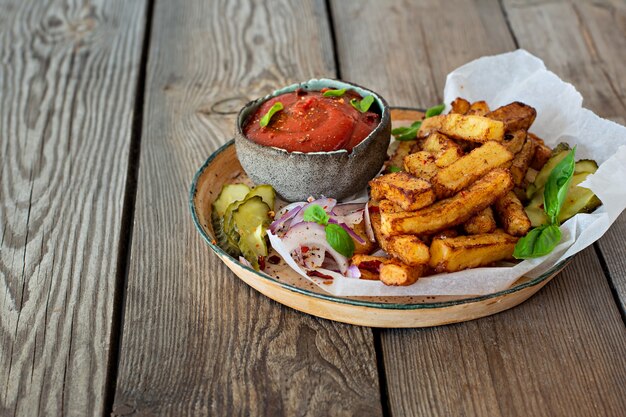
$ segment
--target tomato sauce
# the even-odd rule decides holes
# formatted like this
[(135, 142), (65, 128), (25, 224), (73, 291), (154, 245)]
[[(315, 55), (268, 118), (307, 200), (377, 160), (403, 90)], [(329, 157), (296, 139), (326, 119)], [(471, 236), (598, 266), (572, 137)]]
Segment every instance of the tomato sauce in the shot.
[[(255, 142), (265, 146), (271, 146), (284, 149), (290, 152), (326, 152), (344, 149), (349, 152), (369, 135), (376, 127), (380, 120), (380, 115), (371, 111), (362, 113), (350, 104), (351, 99), (362, 100), (361, 96), (350, 90), (340, 97), (324, 97), (323, 92), (327, 90), (317, 91), (307, 91), (300, 89), (293, 92), (283, 94), (264, 102), (246, 122), (243, 130), (246, 137)], [(281, 102), (284, 108), (273, 116), (266, 127), (260, 127), (260, 120), (276, 102)]]

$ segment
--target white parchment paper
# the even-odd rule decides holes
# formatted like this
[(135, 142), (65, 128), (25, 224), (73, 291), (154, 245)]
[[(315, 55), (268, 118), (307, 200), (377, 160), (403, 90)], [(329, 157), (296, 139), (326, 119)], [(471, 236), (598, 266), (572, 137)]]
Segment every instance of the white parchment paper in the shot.
[(562, 141), (577, 146), (576, 159), (594, 158), (600, 166), (597, 172), (586, 179), (581, 185), (591, 189), (602, 201), (604, 205), (591, 214), (578, 214), (561, 226), (562, 240), (552, 253), (544, 257), (521, 262), (514, 266), (481, 268), (420, 278), (415, 284), (405, 287), (389, 287), (380, 282), (346, 278), (336, 273), (333, 280), (310, 278), (291, 258), (288, 253), (281, 253), (281, 246), (279, 238), (270, 234), (271, 244), (292, 268), (331, 294), (341, 296), (399, 296), (422, 295), (483, 295), (506, 289), (522, 276), (537, 277), (559, 262), (589, 246), (604, 234), (626, 206), (626, 127), (601, 118), (582, 106), (583, 98), (572, 85), (563, 81), (545, 67), (543, 61), (524, 50), (518, 50), (514, 52), (477, 59), (457, 69), (448, 75), (444, 92), (444, 101), (447, 106), (457, 97), (463, 97), (470, 101), (485, 100), (493, 109), (517, 100), (529, 104), (537, 110), (537, 119), (529, 130), (545, 140), (547, 146), (553, 147)]

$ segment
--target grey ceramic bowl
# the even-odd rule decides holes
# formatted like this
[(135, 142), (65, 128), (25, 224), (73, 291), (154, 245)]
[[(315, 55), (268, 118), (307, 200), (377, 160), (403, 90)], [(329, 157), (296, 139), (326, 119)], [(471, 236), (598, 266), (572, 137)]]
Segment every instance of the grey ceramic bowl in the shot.
[[(316, 197), (323, 196), (342, 199), (362, 190), (367, 184), (380, 170), (386, 158), (390, 139), (391, 121), (389, 108), (385, 100), (375, 92), (347, 82), (330, 79), (313, 79), (306, 82), (290, 85), (249, 103), (239, 112), (236, 123), (235, 142), (238, 159), (249, 177), (257, 184), (271, 184), (282, 198), (288, 201), (303, 201), (310, 196)], [(377, 106), (381, 116), (379, 124), (369, 135), (350, 152), (343, 150), (327, 152), (313, 152), (309, 153), (291, 152), (279, 148), (260, 145), (245, 137), (242, 128), (249, 116), (254, 113), (263, 102), (275, 96), (301, 88), (310, 91), (318, 91), (325, 87), (336, 89), (348, 88), (355, 91), (362, 96), (372, 95), (375, 99), (372, 109)]]

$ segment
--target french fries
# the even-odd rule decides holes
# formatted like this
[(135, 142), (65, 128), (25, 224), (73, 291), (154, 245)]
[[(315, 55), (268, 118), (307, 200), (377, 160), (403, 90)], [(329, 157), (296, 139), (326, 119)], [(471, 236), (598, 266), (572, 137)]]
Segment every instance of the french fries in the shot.
[(415, 141), (402, 142), (387, 166), (399, 167), (406, 171), (387, 174), (370, 181), (370, 220), (376, 242), (390, 257), (365, 256), (359, 246), (351, 262), (360, 267), (363, 279), (377, 279), (387, 285), (410, 285), (422, 276), (434, 273), (459, 271), (464, 269), (490, 265), (495, 262), (511, 258), (517, 240), (529, 232), (531, 224), (520, 199), (525, 198), (525, 184), (533, 179), (553, 153), (541, 139), (527, 131), (537, 116), (535, 109), (517, 101), (491, 111), (487, 103), (483, 101), (470, 102), (459, 97), (451, 103), (451, 113), (423, 119)]
[(497, 214), (505, 232), (514, 236), (523, 236), (531, 229), (531, 222), (528, 217), (520, 200), (513, 192), (509, 192), (496, 200), (495, 206)]
[(411, 235), (385, 236), (381, 231), (381, 217), (379, 213), (370, 213), (370, 217), (372, 226), (376, 239), (380, 243), (381, 248), (397, 259), (410, 266), (416, 266), (428, 263), (430, 258), (429, 247), (420, 240), (417, 236)]
[(426, 151), (421, 151), (404, 156), (403, 166), (406, 171), (418, 178), (428, 181), (437, 173), (438, 169), (435, 156), (431, 153)]
[(467, 236), (460, 236), (452, 238), (442, 239), (434, 239), (431, 245), (431, 253), (430, 266), (437, 272), (455, 272), (465, 269), (488, 265), (494, 262), (511, 258), (518, 238), (506, 234), (502, 232), (492, 233)]
[(410, 153), (413, 146), (418, 142), (413, 140), (414, 141), (400, 141), (395, 151), (389, 160), (385, 164), (385, 172), (391, 172), (390, 170), (392, 167), (401, 168), (403, 167), (403, 161), (406, 156)]
[(492, 207), (488, 207), (476, 214), (463, 224), (463, 227), (466, 233), (470, 235), (479, 234), (492, 233), (496, 228), (496, 223), (493, 212)]
[(532, 107), (520, 102), (514, 102), (501, 107), (485, 115), (487, 117), (494, 120), (498, 120), (503, 122), (505, 127), (505, 132), (511, 132), (519, 130), (527, 130), (534, 121), (536, 117), (536, 110)]
[(494, 203), (496, 199), (509, 191), (513, 188), (513, 181), (508, 170), (500, 168), (493, 170), (477, 181), (464, 191), (457, 194), (450, 198), (439, 201), (421, 210), (396, 213), (381, 213), (381, 228), (383, 233), (390, 236), (404, 234), (417, 234), (415, 235), (434, 233), (461, 224), (477, 213)]
[(473, 103), (472, 103), (468, 110), (465, 114), (472, 115), (484, 116), (491, 111), (489, 107), (485, 101), (478, 101)]
[(405, 210), (415, 210), (429, 205), (434, 202), (435, 196), (430, 183), (421, 179), (416, 178), (405, 172), (387, 174), (370, 181), (371, 193), (372, 198), (376, 200), (390, 199)]
[(510, 169), (515, 185), (518, 186), (522, 185), (524, 179), (527, 171), (530, 165), (532, 159), (535, 153), (535, 143), (531, 140), (527, 139), (522, 148), (515, 156), (512, 162)]
[(470, 103), (466, 100), (460, 97), (457, 97), (451, 104), (451, 108), (452, 106), (450, 113), (462, 114), (466, 114), (470, 108)]
[(465, 188), (493, 169), (513, 159), (513, 155), (500, 143), (494, 141), (490, 141), (473, 150), (466, 155), (460, 158), (447, 167), (443, 168), (432, 178), (432, 182), (435, 193), (439, 198), (444, 198), (452, 195)]
[(482, 143), (492, 140), (502, 142), (504, 135), (504, 123), (498, 120), (494, 120), (487, 117), (472, 115), (448, 114), (431, 117), (423, 120), (420, 128), (418, 132), (418, 138), (424, 138), (436, 131), (448, 136), (451, 138)]

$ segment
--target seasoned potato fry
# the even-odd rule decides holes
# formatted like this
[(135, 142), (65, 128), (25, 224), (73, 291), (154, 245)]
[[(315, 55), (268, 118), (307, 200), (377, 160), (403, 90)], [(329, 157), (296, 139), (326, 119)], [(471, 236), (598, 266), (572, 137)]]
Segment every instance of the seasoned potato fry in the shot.
[(386, 199), (380, 201), (378, 206), (380, 212), (391, 213), (406, 211), (392, 201), (390, 200), (386, 200)]
[(552, 154), (552, 150), (545, 145), (544, 141), (532, 133), (528, 133), (528, 138), (535, 143), (535, 150), (530, 166), (537, 171), (541, 170), (541, 169), (550, 158)]
[(462, 114), (466, 114), (470, 107), (470, 103), (466, 100), (460, 97), (457, 97), (451, 104), (451, 109), (450, 113)]
[(510, 259), (513, 253), (517, 238), (501, 232), (495, 232), (495, 233), (483, 234), (444, 239), (434, 239), (431, 245), (431, 255), (430, 266), (437, 272), (453, 272), (465, 269), (488, 265), (499, 260)]
[(445, 239), (449, 238), (456, 237), (460, 234), (459, 233), (456, 229), (452, 228), (451, 229), (447, 229), (432, 235), (431, 241), (434, 239)]
[(475, 214), (493, 204), (497, 198), (503, 195), (512, 189), (513, 183), (510, 172), (506, 169), (498, 168), (488, 173), (465, 190), (447, 199), (439, 201), (419, 211), (394, 213), (381, 213), (381, 230), (386, 235), (416, 234), (417, 235), (434, 233), (463, 223)]
[(354, 254), (366, 254), (370, 253), (374, 250), (376, 246), (374, 242), (370, 241), (365, 230), (365, 223), (363, 219), (362, 221), (352, 226), (353, 230), (365, 243), (361, 243), (353, 238), (354, 243), (355, 247)]
[(496, 200), (495, 206), (497, 214), (505, 232), (514, 236), (523, 236), (531, 229), (531, 222), (528, 217), (521, 202), (517, 197), (514, 192), (511, 191)]
[(418, 178), (428, 181), (435, 175), (438, 169), (435, 156), (429, 152), (422, 151), (421, 151), (407, 155), (404, 159), (404, 170)]
[(388, 258), (383, 257), (366, 255), (362, 254), (355, 254), (351, 259), (351, 264), (357, 266), (361, 274), (361, 279), (372, 280), (380, 280), (380, 268), (384, 262), (388, 262)]
[(514, 182), (515, 186), (521, 186), (525, 177), (525, 176), (535, 152), (535, 143), (531, 140), (527, 139), (522, 148), (521, 151), (516, 154), (512, 162), (510, 169)]
[(433, 132), (425, 140), (422, 147), (423, 151), (431, 152), (436, 158), (435, 162), (438, 167), (444, 167), (449, 165), (461, 157), (463, 153), (459, 146), (455, 142), (439, 132)]
[(514, 155), (520, 152), (527, 138), (527, 132), (523, 130), (519, 130), (514, 132), (505, 134), (504, 141), (501, 143)]
[(390, 172), (391, 167), (403, 168), (403, 160), (405, 156), (409, 154), (412, 148), (418, 141), (400, 141), (395, 151), (389, 160), (385, 162), (385, 172)]
[(430, 183), (414, 177), (407, 173), (403, 172), (382, 175), (370, 181), (371, 193), (371, 197), (376, 200), (380, 200), (387, 199), (391, 200), (405, 210), (416, 210), (431, 204), (436, 199)]
[(433, 132), (437, 131), (450, 137), (450, 138), (482, 143), (491, 140), (502, 141), (504, 134), (504, 123), (500, 121), (481, 116), (471, 115), (449, 114), (445, 115), (440, 115), (428, 118), (423, 121), (417, 137), (424, 138)]
[(513, 159), (513, 155), (504, 146), (494, 141), (490, 141), (473, 150), (450, 165), (440, 170), (432, 179), (433, 188), (437, 197), (442, 198), (448, 197), (460, 191), (481, 177), (489, 171), (506, 163)]
[(472, 103), (466, 114), (471, 115), (485, 116), (486, 114), (490, 112), (490, 108), (489, 107), (485, 101), (477, 101), (473, 103)]
[(514, 102), (501, 107), (487, 114), (486, 117), (496, 120), (502, 121), (504, 123), (506, 132), (513, 132), (519, 130), (528, 130), (536, 118), (536, 110), (532, 107), (520, 102)]
[(375, 237), (381, 248), (392, 256), (409, 265), (415, 266), (428, 263), (430, 256), (429, 251), (429, 247), (420, 240), (417, 236), (411, 235), (385, 236), (381, 230), (381, 217), (380, 213), (371, 212), (370, 218)]
[(489, 233), (493, 232), (496, 228), (496, 224), (492, 208), (488, 206), (487, 208), (471, 217), (468, 221), (463, 224), (463, 227), (466, 233), (471, 235)]
[(410, 266), (403, 263), (395, 259), (392, 259), (382, 265), (380, 269), (380, 279), (384, 284), (392, 286), (406, 286), (415, 283), (421, 276), (425, 275), (428, 270), (428, 265)]

